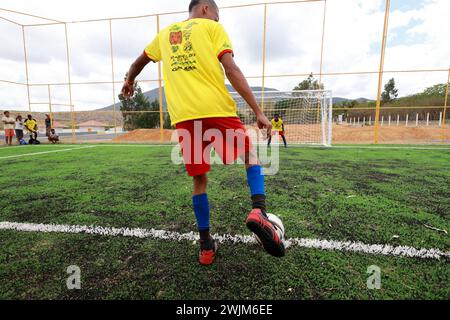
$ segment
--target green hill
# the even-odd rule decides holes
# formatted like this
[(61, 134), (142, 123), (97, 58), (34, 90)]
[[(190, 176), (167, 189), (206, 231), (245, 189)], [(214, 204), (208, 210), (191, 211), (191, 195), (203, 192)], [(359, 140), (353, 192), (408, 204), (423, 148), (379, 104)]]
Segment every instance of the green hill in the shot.
[[(155, 88), (155, 89), (145, 92), (144, 93), (144, 94), (147, 98), (150, 101), (159, 100), (159, 88)], [(111, 105), (106, 107), (95, 110), (97, 111), (110, 111), (114, 110), (114, 105)], [(163, 104), (164, 110), (167, 110), (167, 105), (165, 96), (164, 87), (163, 88)], [(251, 87), (251, 89), (255, 92), (262, 91), (262, 87)], [(236, 92), (234, 88), (230, 85), (226, 85), (230, 93)], [(277, 89), (271, 88), (267, 88), (266, 86), (265, 91), (278, 91)], [(116, 105), (116, 109), (119, 110), (121, 105), (122, 104), (118, 103)]]

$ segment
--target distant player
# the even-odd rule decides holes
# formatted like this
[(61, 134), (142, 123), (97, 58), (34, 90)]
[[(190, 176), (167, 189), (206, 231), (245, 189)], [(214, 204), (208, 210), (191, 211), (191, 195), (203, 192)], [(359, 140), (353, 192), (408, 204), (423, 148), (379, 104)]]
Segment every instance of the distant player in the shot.
[[(165, 92), (172, 125), (176, 126), (188, 175), (193, 177), (193, 205), (200, 237), (200, 247), (199, 262), (203, 265), (211, 265), (215, 260), (217, 244), (210, 235), (210, 209), (207, 194), (207, 174), (210, 170), (209, 152), (202, 152), (212, 145), (225, 164), (234, 162), (238, 157), (245, 161), (253, 208), (246, 221), (247, 227), (260, 238), (266, 251), (275, 256), (283, 256), (285, 252), (284, 245), (271, 222), (267, 219), (266, 210), (264, 179), (261, 166), (257, 162), (256, 156), (244, 126), (237, 115), (236, 104), (226, 88), (224, 73), (237, 92), (242, 96), (255, 113), (258, 127), (270, 131), (272, 126), (259, 107), (249, 85), (233, 58), (233, 49), (229, 38), (223, 26), (219, 22), (219, 10), (214, 0), (192, 0), (189, 6), (189, 19), (169, 26), (162, 30), (132, 65), (122, 90), (123, 95), (127, 98), (133, 95), (135, 78), (150, 61), (163, 61)], [(207, 135), (212, 132), (221, 134), (225, 139), (208, 139)], [(234, 138), (226, 139), (226, 131), (235, 133), (241, 143), (236, 143)], [(201, 134), (200, 140), (195, 138), (194, 131)], [(225, 211), (217, 214), (230, 214)]]
[(287, 149), (287, 142), (285, 136), (285, 131), (284, 124), (283, 120), (279, 117), (279, 114), (275, 114), (273, 119), (271, 121), (272, 127), (272, 131), (271, 135), (268, 140), (268, 146), (270, 146), (272, 140), (272, 136), (276, 134), (277, 134), (282, 137), (284, 144), (284, 145)]

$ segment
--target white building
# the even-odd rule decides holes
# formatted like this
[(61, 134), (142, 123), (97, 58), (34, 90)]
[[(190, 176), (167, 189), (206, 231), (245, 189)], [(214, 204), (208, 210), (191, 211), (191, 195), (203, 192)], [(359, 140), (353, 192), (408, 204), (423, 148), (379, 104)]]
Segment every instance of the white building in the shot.
[(92, 120), (78, 124), (77, 125), (78, 129), (79, 128), (78, 132), (100, 132), (105, 131), (105, 129), (109, 126), (105, 124), (94, 120)]

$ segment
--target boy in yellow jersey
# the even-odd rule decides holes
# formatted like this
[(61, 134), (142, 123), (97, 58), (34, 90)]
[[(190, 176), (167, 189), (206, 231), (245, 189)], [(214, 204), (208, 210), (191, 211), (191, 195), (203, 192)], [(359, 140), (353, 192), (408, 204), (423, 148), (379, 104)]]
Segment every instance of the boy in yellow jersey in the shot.
[(28, 115), (26, 121), (25, 119), (24, 125), (30, 135), (30, 140), (37, 140), (38, 133), (38, 129), (37, 122), (32, 116), (33, 115)]
[(244, 99), (255, 113), (258, 127), (270, 131), (272, 126), (259, 107), (251, 89), (241, 71), (234, 61), (233, 49), (228, 35), (219, 21), (219, 9), (213, 0), (192, 0), (189, 6), (189, 20), (175, 23), (162, 30), (131, 66), (122, 91), (126, 98), (133, 96), (134, 81), (137, 76), (150, 61), (163, 63), (165, 94), (172, 124), (176, 127), (188, 175), (193, 177), (193, 192), (192, 200), (200, 238), (200, 247), (199, 262), (203, 265), (211, 265), (215, 260), (217, 245), (210, 235), (209, 204), (207, 194), (207, 174), (210, 170), (209, 148), (213, 147), (226, 165), (232, 163), (239, 157), (245, 161), (253, 208), (246, 220), (247, 227), (259, 237), (266, 251), (272, 255), (280, 257), (285, 254), (285, 248), (273, 225), (267, 218), (264, 185), (264, 176), (244, 126), (237, 115), (236, 105), (225, 85), (225, 74), (236, 90)]
[(287, 142), (285, 136), (285, 131), (284, 124), (283, 120), (279, 117), (279, 114), (275, 114), (273, 119), (271, 121), (272, 127), (272, 131), (271, 135), (268, 140), (268, 146), (270, 146), (272, 139), (272, 135), (278, 134), (282, 137), (284, 144), (284, 145), (287, 149)]

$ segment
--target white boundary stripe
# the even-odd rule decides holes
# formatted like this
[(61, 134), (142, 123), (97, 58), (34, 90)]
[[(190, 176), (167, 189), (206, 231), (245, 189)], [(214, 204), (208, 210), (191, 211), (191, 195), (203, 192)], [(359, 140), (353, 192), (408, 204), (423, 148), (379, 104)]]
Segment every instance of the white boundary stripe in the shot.
[(16, 155), (0, 157), (0, 160), (7, 159), (23, 157), (30, 156), (46, 154), (53, 153), (70, 151), (84, 149), (90, 148), (94, 148), (97, 146), (83, 146), (85, 147), (73, 148), (56, 150), (46, 151), (31, 153)]
[[(81, 234), (79, 233), (107, 236), (116, 236), (146, 238), (175, 241), (194, 241), (198, 240), (198, 236), (192, 232), (183, 234), (176, 232), (152, 229), (126, 228), (117, 228), (94, 226), (42, 224), (7, 222), (0, 222), (0, 230), (13, 230), (27, 232), (62, 233)], [(296, 247), (311, 248), (330, 251), (342, 251), (391, 256), (399, 256), (412, 258), (431, 259), (438, 259), (443, 258), (450, 259), (450, 252), (442, 251), (438, 249), (418, 249), (406, 246), (399, 246), (395, 247), (390, 245), (374, 244), (366, 244), (359, 242), (346, 242), (330, 240), (308, 239), (293, 238), (285, 241), (286, 247)], [(219, 243), (238, 244), (255, 244), (256, 242), (253, 236), (243, 235), (232, 235), (227, 234), (223, 235), (212, 235)]]
[[(352, 146), (331, 145), (333, 146), (314, 145), (290, 144), (289, 146), (293, 148), (318, 149), (358, 149), (375, 150), (379, 149), (381, 150), (385, 149), (400, 150), (443, 150), (450, 151), (450, 147), (441, 146), (422, 146), (424, 147), (418, 146), (360, 146), (356, 145)], [(167, 144), (132, 144), (134, 143), (126, 144), (113, 144), (100, 143), (96, 144), (79, 144), (49, 145), (45, 144), (36, 146), (33, 146), (33, 148), (46, 147), (73, 147), (77, 146), (94, 147), (144, 147), (152, 148), (163, 147), (173, 147), (177, 145), (177, 143)], [(7, 150), (12, 150), (5, 147), (4, 148), (0, 148), (0, 152), (2, 149)]]
[(407, 150), (446, 150), (450, 151), (450, 147), (428, 147), (402, 146), (351, 146), (344, 146), (334, 145), (330, 148), (339, 149), (375, 149), (373, 150), (380, 149), (388, 149)]

